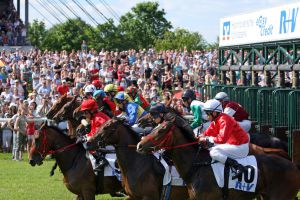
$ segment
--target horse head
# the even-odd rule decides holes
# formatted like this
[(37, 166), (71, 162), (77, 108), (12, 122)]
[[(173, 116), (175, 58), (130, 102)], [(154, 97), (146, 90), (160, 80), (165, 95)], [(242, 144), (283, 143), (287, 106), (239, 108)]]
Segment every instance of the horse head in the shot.
[(46, 116), (49, 119), (53, 119), (54, 116), (65, 104), (73, 99), (73, 97), (69, 97), (65, 94), (66, 95), (61, 96), (56, 102), (50, 109), (47, 113)]
[(84, 113), (81, 111), (81, 106), (78, 106), (77, 108), (73, 110), (73, 114), (72, 115), (74, 119), (79, 120), (83, 118), (84, 117)]
[(70, 101), (63, 105), (59, 111), (57, 112), (53, 118), (53, 120), (57, 121), (61, 121), (69, 119), (73, 117), (73, 112), (80, 104), (77, 100), (77, 96), (73, 97), (72, 97), (71, 101)]
[(173, 131), (174, 127), (175, 127), (172, 122), (165, 122), (155, 127), (157, 128), (153, 129), (151, 133), (144, 137), (142, 137), (141, 141), (138, 143), (137, 148), (137, 152), (142, 153), (149, 153), (155, 151), (156, 151), (165, 147), (168, 147), (172, 145)]
[(30, 152), (29, 158), (29, 163), (33, 166), (38, 165), (42, 165), (43, 163), (44, 158), (45, 158), (50, 150), (51, 146), (52, 145), (50, 141), (53, 139), (49, 133), (48, 135), (46, 130), (47, 126), (47, 123), (43, 123), (43, 124), (38, 132), (37, 130), (34, 136), (33, 145), (33, 146)]
[(101, 126), (96, 132), (89, 140), (87, 143), (88, 148), (90, 149), (94, 149), (98, 147), (99, 146), (99, 142), (101, 142), (107, 145), (113, 145), (117, 144), (119, 140), (118, 131), (117, 131), (123, 123), (124, 121), (124, 119), (114, 118), (112, 118)]

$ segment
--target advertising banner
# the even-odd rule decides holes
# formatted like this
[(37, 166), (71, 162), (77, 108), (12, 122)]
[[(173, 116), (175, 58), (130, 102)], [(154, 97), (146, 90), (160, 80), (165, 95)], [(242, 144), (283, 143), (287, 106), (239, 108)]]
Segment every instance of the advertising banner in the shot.
[(300, 2), (286, 5), (258, 11), (251, 13), (244, 14), (236, 16), (222, 18), (220, 21), (219, 46), (231, 46), (236, 45), (257, 43), (293, 39), (300, 39), (300, 15), (299, 10), (300, 6)]

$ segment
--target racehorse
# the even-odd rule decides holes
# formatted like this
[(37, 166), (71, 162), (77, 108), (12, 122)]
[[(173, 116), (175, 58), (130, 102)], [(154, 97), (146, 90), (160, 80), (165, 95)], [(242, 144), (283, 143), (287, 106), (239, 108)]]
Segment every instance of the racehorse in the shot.
[[(106, 144), (115, 146), (118, 164), (121, 170), (123, 182), (125, 186), (125, 192), (131, 197), (127, 199), (157, 200), (161, 199), (160, 198), (163, 185), (164, 168), (154, 156), (149, 154), (147, 155), (141, 155), (135, 151), (136, 144), (140, 141), (140, 137), (127, 126), (123, 124), (123, 120), (114, 118), (105, 123), (102, 127), (99, 128), (94, 136), (88, 141), (87, 146), (93, 148), (97, 146), (98, 141), (102, 141)], [(180, 200), (187, 199), (188, 196), (186, 187), (172, 186), (170, 197), (171, 200)]]
[[(288, 147), (285, 141), (280, 141), (280, 138), (272, 137), (266, 134), (252, 133), (250, 135), (250, 149), (251, 149), (250, 153), (253, 154), (275, 154), (287, 159), (290, 159), (287, 152)], [(141, 127), (152, 125), (153, 128), (157, 125), (154, 121), (150, 114), (148, 114), (138, 120), (140, 128)]]
[(46, 116), (48, 119), (52, 119), (55, 114), (68, 102), (72, 100), (73, 100), (74, 97), (67, 96), (66, 94), (64, 95), (63, 95), (55, 102), (47, 113)]
[(108, 193), (114, 196), (116, 192), (122, 189), (121, 183), (117, 179), (116, 177), (104, 177), (103, 184), (99, 184), (97, 189), (96, 184), (97, 180), (92, 167), (90, 160), (86, 158), (86, 150), (81, 146), (83, 145), (76, 144), (58, 128), (53, 126), (47, 126), (47, 123), (44, 123), (39, 131), (39, 135), (35, 137), (33, 147), (30, 153), (30, 164), (33, 166), (37, 165), (41, 165), (45, 157), (49, 154), (53, 154), (60, 169), (64, 176), (64, 182), (68, 190), (77, 195), (77, 199), (84, 200), (94, 200), (96, 194), (103, 194)]
[(57, 111), (57, 113), (53, 116), (53, 120), (59, 122), (57, 121), (61, 121), (68, 120), (70, 123), (69, 130), (69, 134), (71, 137), (75, 137), (75, 131), (79, 126), (82, 127), (81, 123), (80, 123), (79, 119), (73, 117), (73, 111), (79, 107), (81, 103), (77, 99), (77, 97), (73, 97), (73, 99), (65, 104), (64, 105), (61, 109)]
[[(182, 131), (171, 123), (167, 122), (154, 130), (148, 135), (142, 138), (141, 142), (137, 146), (137, 151), (141, 153), (148, 153), (160, 149), (166, 149), (174, 163), (179, 173), (188, 185), (189, 193), (191, 199), (222, 199), (223, 192), (216, 182), (212, 168), (210, 164), (211, 160), (209, 153), (206, 149), (200, 149), (197, 140), (188, 138), (184, 135)], [(295, 198), (300, 187), (300, 168), (290, 161), (275, 155), (260, 154), (255, 156), (257, 160), (258, 170), (258, 178), (255, 193), (251, 193), (229, 189), (228, 194), (228, 199), (252, 199), (259, 196), (264, 199), (277, 200), (291, 200)], [(196, 163), (201, 165), (197, 168)]]

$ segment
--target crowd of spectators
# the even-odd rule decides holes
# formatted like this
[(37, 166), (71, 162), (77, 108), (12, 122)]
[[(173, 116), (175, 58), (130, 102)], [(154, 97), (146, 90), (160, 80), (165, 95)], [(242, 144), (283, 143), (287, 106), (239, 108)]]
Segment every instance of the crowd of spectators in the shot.
[[(3, 65), (0, 69), (0, 101), (1, 107), (0, 118), (12, 118), (12, 121), (2, 123), (2, 147), (3, 151), (9, 151), (14, 150), (14, 159), (18, 160), (22, 158), (16, 152), (21, 151), (23, 145), (18, 145), (18, 141), (24, 141), (18, 137), (14, 137), (13, 147), (11, 144), (12, 136), (19, 132), (21, 137), (25, 135), (32, 135), (34, 132), (34, 125), (27, 123), (20, 123), (21, 130), (15, 123), (22, 114), (26, 117), (44, 117), (47, 112), (55, 101), (63, 94), (74, 95), (82, 94), (84, 88), (94, 80), (99, 79), (103, 88), (106, 84), (113, 83), (124, 89), (131, 85), (135, 85), (148, 102), (154, 103), (171, 101), (171, 93), (181, 91), (188, 88), (196, 90), (204, 84), (218, 84), (217, 74), (218, 60), (216, 50), (202, 51), (197, 50), (189, 52), (185, 49), (179, 50), (175, 50), (157, 51), (153, 49), (145, 49), (137, 51), (132, 49), (127, 51), (119, 52), (108, 51), (102, 50), (98, 52), (92, 49), (88, 51), (83, 41), (82, 49), (77, 51), (67, 52), (65, 51), (57, 52), (34, 50), (27, 52), (18, 51), (12, 52), (1, 52), (0, 61)], [(181, 99), (176, 100), (173, 105), (182, 106)]]
[(17, 12), (13, 4), (13, 1), (10, 1), (10, 3), (8, 9), (6, 9), (1, 13), (0, 14), (0, 46), (21, 46), (26, 44), (27, 29), (26, 28), (22, 21), (19, 17)]

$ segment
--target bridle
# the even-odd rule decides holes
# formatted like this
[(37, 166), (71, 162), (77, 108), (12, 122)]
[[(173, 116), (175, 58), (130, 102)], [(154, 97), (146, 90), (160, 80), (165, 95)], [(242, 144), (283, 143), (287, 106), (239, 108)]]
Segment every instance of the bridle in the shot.
[(42, 129), (41, 132), (43, 135), (42, 143), (37, 149), (37, 146), (36, 145), (33, 149), (34, 152), (40, 153), (39, 154), (43, 160), (47, 155), (53, 154), (51, 155), (61, 153), (65, 151), (66, 150), (70, 149), (70, 148), (75, 146), (78, 144), (74, 143), (70, 144), (66, 146), (59, 148), (55, 150), (51, 150), (47, 151), (46, 148), (47, 144), (46, 131), (45, 129)]
[(149, 139), (150, 143), (151, 141), (153, 145), (154, 144), (153, 150), (155, 151), (158, 149), (156, 148), (167, 150), (174, 149), (183, 148), (197, 144), (199, 144), (199, 142), (197, 141), (189, 143), (182, 144), (174, 146), (170, 146), (170, 141), (172, 140), (173, 132), (175, 128), (175, 125), (172, 125), (170, 129), (168, 131), (164, 136), (160, 138), (156, 138), (152, 136), (152, 134), (147, 135), (146, 138)]

